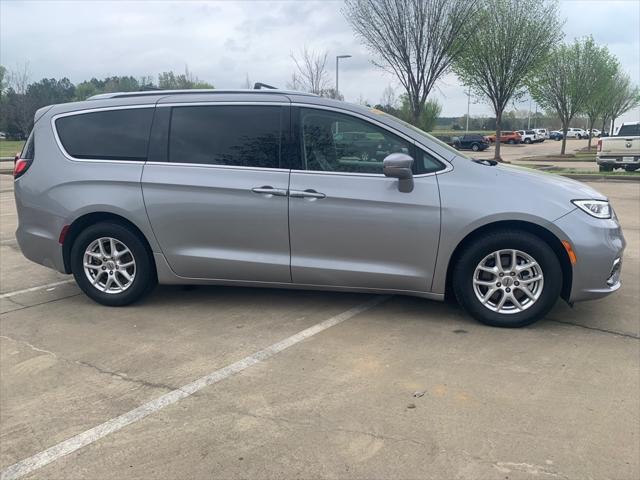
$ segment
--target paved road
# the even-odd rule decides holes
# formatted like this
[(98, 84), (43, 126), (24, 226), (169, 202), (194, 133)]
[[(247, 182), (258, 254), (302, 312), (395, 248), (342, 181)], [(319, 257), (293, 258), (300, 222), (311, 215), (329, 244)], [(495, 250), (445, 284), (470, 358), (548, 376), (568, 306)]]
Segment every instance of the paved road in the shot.
[[(530, 157), (553, 155), (560, 155), (562, 141), (546, 140), (544, 142), (528, 145), (524, 144), (514, 145), (505, 144), (501, 145), (501, 154), (504, 160), (509, 161), (515, 164), (531, 164), (536, 162), (531, 160), (522, 160), (523, 158)], [(545, 160), (544, 165), (554, 165), (566, 168), (571, 168), (597, 171), (598, 167), (595, 161), (591, 162), (560, 161), (546, 162)], [(588, 145), (588, 140), (567, 139), (566, 154), (572, 154)], [(494, 146), (492, 146), (483, 152), (466, 152), (475, 158), (490, 159), (494, 157)]]
[[(610, 196), (623, 224), (628, 243), (623, 274), (624, 287), (618, 294), (596, 302), (575, 305), (574, 310), (560, 302), (546, 319), (527, 329), (511, 330), (489, 328), (472, 321), (455, 306), (406, 297), (383, 298), (377, 306), (362, 305), (376, 298), (368, 295), (204, 287), (189, 289), (160, 286), (146, 302), (127, 308), (104, 308), (91, 302), (72, 284), (55, 285), (67, 278), (25, 260), (18, 251), (13, 234), (16, 224), (11, 178), (0, 175), (0, 303), (0, 465), (2, 469), (80, 434), (68, 446), (70, 453), (48, 464), (39, 456), (26, 478), (68, 479), (177, 478), (329, 478), (588, 479), (636, 479), (640, 477), (640, 184), (593, 183), (595, 188)], [(106, 422), (113, 433), (103, 437), (90, 429)], [(138, 419), (136, 407), (151, 401), (148, 415)], [(195, 387), (183, 387), (204, 377), (217, 383)], [(15, 294), (44, 284), (50, 287)]]

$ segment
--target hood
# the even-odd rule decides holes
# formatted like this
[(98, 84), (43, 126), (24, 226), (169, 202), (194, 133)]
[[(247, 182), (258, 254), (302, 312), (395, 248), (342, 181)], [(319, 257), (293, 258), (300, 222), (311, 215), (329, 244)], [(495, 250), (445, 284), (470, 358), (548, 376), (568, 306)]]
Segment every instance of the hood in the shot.
[(550, 188), (555, 188), (565, 192), (567, 197), (571, 200), (578, 199), (591, 199), (608, 200), (607, 197), (591, 187), (581, 182), (558, 175), (536, 171), (526, 167), (503, 164), (499, 164), (492, 168), (497, 168), (500, 172), (513, 177), (514, 182), (520, 180), (539, 185), (546, 190)]

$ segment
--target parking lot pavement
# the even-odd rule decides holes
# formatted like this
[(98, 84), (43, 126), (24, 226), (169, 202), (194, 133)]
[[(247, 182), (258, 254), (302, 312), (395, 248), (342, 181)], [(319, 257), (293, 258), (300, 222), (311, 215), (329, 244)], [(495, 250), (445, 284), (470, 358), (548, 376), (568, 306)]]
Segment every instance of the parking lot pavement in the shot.
[[(517, 164), (530, 164), (535, 162), (531, 160), (520, 160), (524, 158), (540, 156), (559, 155), (561, 150), (561, 141), (545, 140), (544, 142), (526, 145), (526, 144), (513, 145), (505, 144), (501, 144), (501, 155), (504, 160)], [(597, 171), (598, 167), (595, 161), (591, 162), (559, 161), (545, 161), (545, 164), (554, 165), (565, 168), (572, 168), (576, 169)], [(566, 145), (566, 154), (573, 154), (582, 149), (587, 147), (589, 140), (568, 139)], [(475, 158), (486, 159), (493, 159), (495, 146), (491, 146), (486, 150), (482, 152), (465, 152), (469, 155)], [(597, 138), (593, 143), (597, 143)]]
[[(213, 372), (227, 372), (220, 380), (149, 414), (52, 462), (44, 463), (23, 478), (267, 478), (279, 477), (418, 478), (639, 478), (640, 470), (640, 184), (594, 183), (593, 187), (610, 196), (628, 239), (621, 292), (600, 301), (578, 304), (572, 309), (560, 302), (545, 320), (525, 329), (507, 330), (485, 327), (468, 318), (456, 306), (407, 297), (394, 297), (310, 337), (290, 337), (375, 298), (368, 295), (210, 287), (160, 287), (144, 302), (128, 308), (104, 308), (91, 302), (72, 284), (53, 285), (68, 278), (25, 261), (14, 246), (2, 244), (0, 281), (2, 310), (0, 326), (0, 469), (7, 467), (163, 396), (183, 393), (184, 386)], [(16, 222), (9, 181), (0, 175), (2, 241), (11, 241)], [(288, 348), (268, 356), (253, 355), (288, 338), (297, 339)], [(247, 358), (258, 361), (248, 362), (233, 376), (224, 367)], [(50, 286), (12, 295), (42, 285)]]

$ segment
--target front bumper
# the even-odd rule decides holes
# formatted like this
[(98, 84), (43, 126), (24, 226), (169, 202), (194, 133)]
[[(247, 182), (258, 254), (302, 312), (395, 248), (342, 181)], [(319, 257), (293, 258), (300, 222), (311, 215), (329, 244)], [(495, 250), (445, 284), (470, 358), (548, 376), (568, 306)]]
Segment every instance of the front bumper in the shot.
[(603, 220), (594, 218), (578, 208), (554, 222), (567, 236), (566, 240), (570, 242), (578, 260), (573, 267), (573, 276), (569, 302), (575, 302), (596, 299), (611, 294), (620, 288), (621, 284), (619, 274), (615, 275), (614, 268), (621, 269), (624, 249), (626, 245), (622, 230), (616, 218)]

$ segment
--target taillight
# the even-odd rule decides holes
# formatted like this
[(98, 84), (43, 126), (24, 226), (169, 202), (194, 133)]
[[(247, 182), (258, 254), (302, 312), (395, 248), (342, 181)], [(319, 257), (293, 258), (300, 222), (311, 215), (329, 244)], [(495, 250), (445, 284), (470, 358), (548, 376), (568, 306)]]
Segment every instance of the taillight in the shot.
[(16, 179), (23, 175), (27, 171), (31, 164), (33, 160), (17, 158), (15, 161), (14, 166), (13, 175), (14, 179)]
[(598, 152), (602, 151), (602, 139), (599, 139), (597, 143), (597, 150)]

